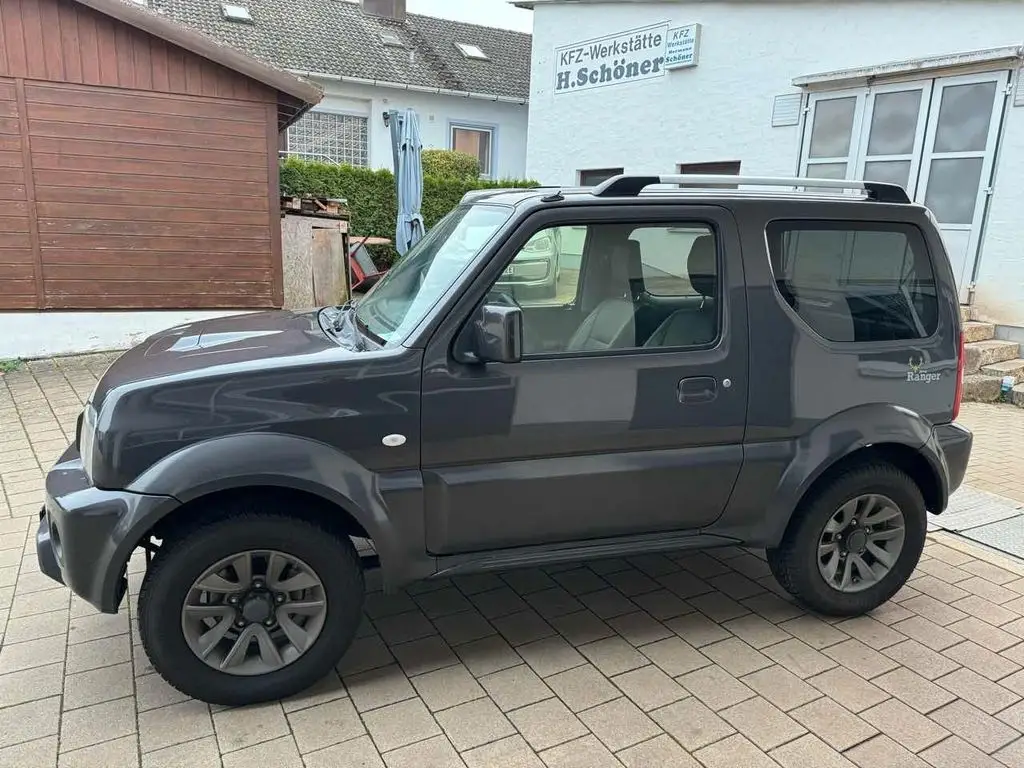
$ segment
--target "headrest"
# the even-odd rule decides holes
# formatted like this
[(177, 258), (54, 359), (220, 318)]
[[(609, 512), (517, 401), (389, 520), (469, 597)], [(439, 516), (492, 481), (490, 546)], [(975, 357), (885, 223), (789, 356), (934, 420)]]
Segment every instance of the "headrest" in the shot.
[(619, 227), (603, 226), (597, 230), (599, 240), (595, 242), (595, 254), (603, 264), (602, 270), (609, 287), (613, 293), (624, 292), (637, 281), (642, 281), (643, 275), (640, 244), (636, 241), (628, 238), (629, 230)]
[(716, 297), (718, 284), (717, 275), (717, 256), (715, 239), (712, 234), (698, 236), (694, 241), (688, 257), (687, 268), (689, 278), (693, 289), (706, 298)]

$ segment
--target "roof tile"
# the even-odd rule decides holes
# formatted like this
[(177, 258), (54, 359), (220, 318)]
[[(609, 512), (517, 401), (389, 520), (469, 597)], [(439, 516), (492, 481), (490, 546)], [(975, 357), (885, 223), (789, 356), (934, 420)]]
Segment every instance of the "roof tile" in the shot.
[[(224, 20), (219, 0), (150, 0), (150, 7), (174, 21), (192, 27), (271, 64), (291, 70), (447, 89), (528, 100), (529, 90), (531, 38), (528, 34), (408, 13), (404, 22), (364, 14), (357, 2), (341, 0), (235, 0), (249, 9), (253, 23)], [(479, 46), (488, 57), (487, 61), (467, 58), (454, 45), (459, 42)], [(381, 32), (391, 31), (403, 41), (404, 48), (383, 45)]]

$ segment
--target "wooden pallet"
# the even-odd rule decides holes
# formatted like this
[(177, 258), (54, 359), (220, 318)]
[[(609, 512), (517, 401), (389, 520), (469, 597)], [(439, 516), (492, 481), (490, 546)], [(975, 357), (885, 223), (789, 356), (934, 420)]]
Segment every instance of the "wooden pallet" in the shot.
[(281, 213), (329, 218), (350, 219), (350, 214), (347, 205), (347, 200), (306, 196), (299, 197), (295, 196), (280, 196)]

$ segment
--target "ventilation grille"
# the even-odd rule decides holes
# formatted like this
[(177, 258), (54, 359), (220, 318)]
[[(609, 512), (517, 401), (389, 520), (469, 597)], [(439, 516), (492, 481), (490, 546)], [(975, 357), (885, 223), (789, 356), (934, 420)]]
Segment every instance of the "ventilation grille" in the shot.
[(773, 127), (793, 126), (799, 124), (803, 102), (803, 93), (793, 93), (774, 96), (771, 123)]

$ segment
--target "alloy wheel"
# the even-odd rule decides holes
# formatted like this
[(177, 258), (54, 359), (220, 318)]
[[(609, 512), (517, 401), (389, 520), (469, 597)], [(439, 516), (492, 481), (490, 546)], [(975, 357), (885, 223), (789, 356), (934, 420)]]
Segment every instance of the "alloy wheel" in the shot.
[(322, 581), (313, 569), (296, 557), (274, 550), (247, 550), (222, 559), (202, 573), (189, 590), (181, 610), (181, 624), (185, 639), (192, 652), (206, 664), (227, 674), (247, 676), (266, 674), (287, 666), (303, 655), (314, 643), (323, 628), (327, 613), (327, 599)]
[(843, 593), (860, 592), (877, 584), (893, 569), (901, 554), (906, 534), (904, 515), (896, 503), (881, 494), (864, 494), (847, 501), (829, 518), (819, 538), (817, 555), (819, 572), (829, 586)]

